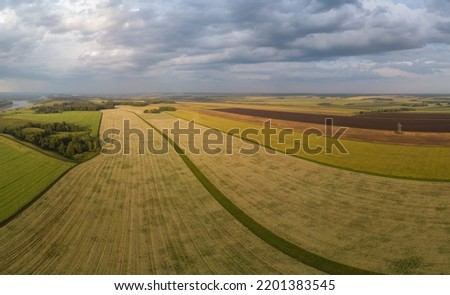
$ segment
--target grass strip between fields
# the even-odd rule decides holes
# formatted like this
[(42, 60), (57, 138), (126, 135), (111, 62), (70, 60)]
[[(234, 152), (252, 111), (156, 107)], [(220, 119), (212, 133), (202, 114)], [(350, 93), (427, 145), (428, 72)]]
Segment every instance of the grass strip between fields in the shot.
[(166, 134), (161, 131), (136, 113), (134, 114), (155, 130), (166, 140), (170, 143), (186, 165), (206, 189), (221, 205), (225, 209), (238, 221), (258, 237), (276, 249), (297, 260), (307, 265), (329, 274), (342, 275), (375, 275), (380, 273), (374, 272), (350, 266), (336, 262), (313, 253), (292, 243), (266, 228), (248, 215), (225, 196), (200, 170), (190, 159), (178, 145)]
[(40, 147), (28, 142), (20, 140), (13, 136), (12, 135), (0, 133), (0, 136), (2, 136), (10, 140), (27, 147), (47, 156), (63, 161), (73, 163), (77, 163), (77, 161), (67, 158), (63, 156), (62, 155), (52, 151), (46, 150)]
[[(5, 226), (14, 219), (19, 216), (39, 199), (48, 191), (69, 172), (83, 162), (86, 162), (96, 157), (99, 153), (99, 151), (90, 153), (84, 158), (82, 162), (78, 162), (64, 157), (56, 153), (42, 149), (41, 148), (30, 143), (25, 142), (17, 139), (12, 136), (0, 133), (0, 137), (1, 136), (42, 154), (45, 156), (51, 157), (61, 161), (64, 161), (73, 164), (73, 165), (63, 172), (50, 183), (43, 190), (33, 197), (22, 207), (17, 211), (5, 219), (0, 222), (0, 228)], [(100, 112), (100, 117), (96, 131), (97, 138), (99, 138), (100, 129), (103, 113)]]

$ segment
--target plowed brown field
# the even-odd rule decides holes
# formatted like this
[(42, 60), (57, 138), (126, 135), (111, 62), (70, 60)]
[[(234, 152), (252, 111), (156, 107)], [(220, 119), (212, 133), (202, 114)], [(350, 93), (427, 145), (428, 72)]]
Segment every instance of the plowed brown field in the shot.
[(354, 128), (396, 131), (398, 123), (401, 123), (403, 131), (412, 132), (450, 132), (450, 114), (422, 114), (418, 113), (405, 115), (393, 113), (380, 116), (375, 115), (353, 116), (328, 115), (307, 113), (261, 110), (263, 109), (233, 108), (216, 109), (218, 111), (236, 114), (247, 115), (272, 119), (276, 119), (317, 124), (324, 124), (326, 118), (333, 118), (334, 125)]

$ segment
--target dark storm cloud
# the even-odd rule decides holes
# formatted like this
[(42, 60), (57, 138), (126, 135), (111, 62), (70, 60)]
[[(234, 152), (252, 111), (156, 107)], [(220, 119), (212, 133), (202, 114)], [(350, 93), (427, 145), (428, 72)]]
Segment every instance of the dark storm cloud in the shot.
[(329, 11), (329, 10), (339, 8), (345, 5), (354, 5), (359, 6), (360, 4), (358, 0), (337, 0), (333, 1), (323, 0), (314, 0), (316, 1), (312, 1), (312, 6), (314, 10), (318, 12)]
[(449, 15), (450, 13), (450, 0), (426, 0), (428, 1), (424, 1), (426, 5), (430, 10), (439, 12), (440, 14), (444, 14)]
[[(264, 78), (271, 76), (258, 64), (296, 65), (289, 70), (301, 71), (298, 64), (354, 58), (364, 60), (379, 60), (380, 65), (373, 65), (372, 68), (383, 67), (383, 74), (388, 72), (385, 68), (396, 67), (397, 71), (416, 73), (431, 73), (433, 66), (442, 71), (436, 64), (415, 62), (413, 67), (404, 63), (394, 64), (376, 57), (426, 48), (429, 43), (450, 44), (450, 1), (438, 0), (427, 1), (425, 8), (410, 7), (387, 0), (371, 1), (343, 0), (334, 1), (318, 0), (279, 1), (267, 0), (225, 1), (178, 0), (166, 1), (89, 1), (63, 0), (58, 2), (50, 1), (0, 1), (0, 64), (2, 77), (26, 75), (26, 70), (14, 73), (14, 68), (31, 69), (28, 77), (36, 77), (41, 70), (43, 79), (47, 79), (49, 71), (56, 76), (85, 77), (143, 77), (161, 75), (174, 77), (188, 73), (194, 78), (224, 74), (240, 65), (256, 65), (246, 76)], [(346, 68), (345, 78), (352, 76), (364, 76), (371, 77), (378, 74), (365, 67), (361, 69), (352, 65)], [(339, 72), (321, 67), (310, 77), (334, 76)], [(315, 72), (308, 63), (308, 73)]]
[[(365, 8), (357, 1), (215, 1), (213, 6), (201, 1), (187, 1), (177, 2), (163, 13), (152, 7), (145, 7), (134, 13), (127, 13), (128, 25), (106, 35), (101, 39), (106, 46), (120, 45), (135, 48), (141, 67), (152, 65), (159, 60), (155, 55), (177, 58), (181, 56), (202, 57), (194, 59), (214, 63), (251, 63), (268, 61), (306, 61), (344, 56), (373, 54), (421, 47), (429, 42), (444, 41), (443, 35), (438, 35), (432, 20), (423, 19), (421, 15), (404, 7), (390, 6), (381, 6), (370, 10)], [(149, 53), (145, 63), (144, 53)]]
[(0, 9), (2, 9), (6, 7), (16, 7), (25, 4), (31, 4), (36, 1), (32, 0), (2, 0), (4, 1), (0, 1)]

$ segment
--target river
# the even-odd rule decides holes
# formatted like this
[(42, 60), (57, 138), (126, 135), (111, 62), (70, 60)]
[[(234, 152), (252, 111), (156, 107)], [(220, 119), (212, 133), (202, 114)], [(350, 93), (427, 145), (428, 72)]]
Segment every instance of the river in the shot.
[(0, 108), (2, 111), (7, 110), (16, 109), (24, 107), (26, 107), (32, 104), (29, 100), (8, 100), (12, 102), (12, 105), (8, 107), (0, 107)]
[(28, 100), (12, 100), (13, 104), (9, 109), (15, 109), (23, 107), (25, 107), (31, 104)]

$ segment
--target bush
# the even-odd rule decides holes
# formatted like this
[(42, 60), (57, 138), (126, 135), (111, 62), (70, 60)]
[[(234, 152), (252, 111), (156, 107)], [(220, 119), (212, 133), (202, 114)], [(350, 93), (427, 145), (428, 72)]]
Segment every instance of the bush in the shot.
[(149, 110), (145, 110), (144, 113), (152, 113), (153, 114), (162, 112), (158, 109), (151, 109)]
[(170, 106), (162, 106), (164, 107), (160, 107), (159, 110), (160, 112), (167, 111), (174, 111), (178, 110), (174, 107)]
[(167, 111), (174, 111), (178, 110), (174, 107), (170, 106), (163, 106), (156, 109), (148, 109), (143, 112), (146, 113), (156, 114)]

